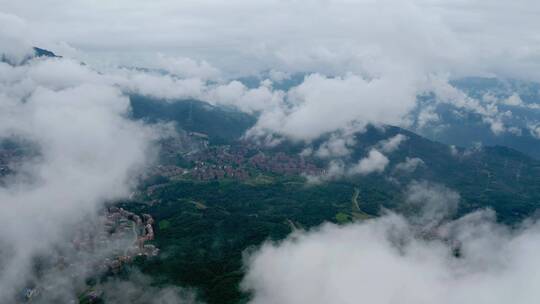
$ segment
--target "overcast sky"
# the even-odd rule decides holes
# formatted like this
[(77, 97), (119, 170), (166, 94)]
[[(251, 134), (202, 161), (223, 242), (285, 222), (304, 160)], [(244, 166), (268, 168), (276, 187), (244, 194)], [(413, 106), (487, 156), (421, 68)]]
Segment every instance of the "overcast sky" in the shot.
[[(540, 37), (536, 29), (540, 26), (539, 12), (540, 6), (536, 0), (503, 1), (499, 0), (368, 0), (349, 1), (323, 0), (319, 1), (285, 0), (180, 1), (164, 0), (147, 1), (137, 0), (96, 1), (82, 0), (65, 1), (55, 0), (25, 1), (0, 0), (2, 12), (20, 17), (29, 27), (24, 31), (32, 43), (69, 53), (64, 43), (80, 51), (87, 61), (97, 60), (132, 65), (144, 65), (153, 61), (157, 53), (203, 59), (228, 72), (253, 73), (263, 69), (276, 69), (290, 71), (312, 71), (333, 74), (383, 69), (381, 61), (390, 66), (408, 64), (424, 71), (475, 74), (489, 73), (536, 78), (539, 63)], [(377, 68), (372, 67), (373, 61), (377, 61)]]

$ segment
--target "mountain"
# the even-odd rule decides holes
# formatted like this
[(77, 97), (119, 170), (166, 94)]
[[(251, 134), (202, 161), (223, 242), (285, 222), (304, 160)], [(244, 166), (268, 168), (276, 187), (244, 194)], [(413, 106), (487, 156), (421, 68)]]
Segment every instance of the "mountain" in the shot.
[(61, 56), (58, 56), (52, 52), (45, 49), (40, 48), (36, 47), (32, 47), (33, 53), (22, 60), (17, 60), (20, 62), (14, 62), (8, 58), (5, 54), (0, 53), (0, 62), (3, 62), (12, 65), (22, 65), (26, 63), (31, 59), (37, 57), (50, 57), (61, 58)]
[(255, 124), (256, 118), (247, 114), (234, 110), (214, 106), (205, 102), (194, 100), (171, 101), (171, 102), (151, 98), (133, 94), (130, 98), (132, 110), (132, 117), (135, 119), (143, 119), (152, 122), (160, 121), (176, 123), (177, 127), (186, 131), (203, 133), (209, 136), (210, 140), (215, 143), (226, 143), (240, 138), (244, 133), (248, 129)]
[[(540, 83), (521, 81), (522, 80), (476, 77), (466, 77), (450, 81), (450, 85), (463, 92), (465, 96), (477, 102), (483, 109), (476, 107), (468, 108), (461, 105), (438, 101), (434, 94), (416, 96), (419, 106), (411, 114), (416, 123), (411, 126), (411, 130), (427, 138), (447, 144), (466, 147), (472, 147), (480, 143), (487, 146), (505, 146), (515, 149), (540, 160)], [(301, 84), (307, 73), (296, 73), (273, 83), (274, 88), (286, 91)], [(264, 79), (272, 78), (269, 71), (258, 76), (245, 77), (237, 79), (250, 88), (258, 87)], [(437, 117), (433, 124), (427, 124), (419, 123), (419, 118), (426, 109), (432, 109), (431, 115)], [(499, 121), (507, 128), (496, 133), (491, 128), (490, 123), (485, 119)], [(486, 113), (496, 109), (500, 113), (493, 117), (486, 117)]]
[[(391, 182), (386, 181), (386, 176), (379, 176), (379, 181), (374, 181), (373, 176), (358, 178), (357, 182), (366, 182), (386, 184), (390, 188), (393, 181), (398, 181), (401, 187), (413, 180), (426, 180), (444, 185), (459, 192), (463, 199), (460, 209), (460, 213), (464, 214), (479, 208), (490, 207), (496, 210), (501, 220), (510, 222), (517, 221), (533, 212), (537, 208), (540, 201), (540, 162), (519, 151), (503, 146), (482, 147), (469, 149), (452, 147), (427, 139), (416, 134), (396, 127), (387, 127), (384, 131), (377, 128), (368, 128), (368, 132), (358, 135), (357, 140), (359, 144), (354, 151), (359, 157), (366, 154), (366, 150), (377, 142), (401, 133), (407, 138), (396, 151), (388, 155), (390, 162), (389, 167)], [(420, 159), (423, 164), (411, 172), (395, 171), (397, 164), (403, 163), (408, 159)], [(398, 199), (398, 203), (403, 200)]]
[[(540, 160), (540, 138), (537, 129), (540, 124), (540, 84), (515, 80), (503, 80), (495, 78), (477, 78), (465, 78), (452, 81), (452, 85), (462, 91), (478, 103), (473, 107), (480, 110), (470, 109), (450, 103), (438, 103), (433, 95), (419, 96), (419, 112), (414, 114), (419, 115), (421, 110), (431, 108), (432, 114), (437, 116), (435, 125), (428, 124), (424, 126), (416, 124), (412, 128), (415, 132), (431, 139), (452, 145), (471, 147), (479, 143), (489, 146), (497, 145), (510, 147)], [(500, 122), (505, 129), (495, 133), (491, 128), (490, 121)], [(485, 114), (494, 112), (496, 108), (497, 114)]]
[(34, 47), (35, 57), (46, 57), (61, 58), (61, 56), (59, 56), (52, 52), (48, 50), (36, 47)]
[[(256, 118), (196, 101), (178, 102), (173, 104), (162, 102), (154, 109), (155, 101), (133, 98), (135, 118), (144, 119), (173, 121), (194, 131), (207, 133), (210, 137), (227, 138), (226, 143), (218, 141), (205, 146), (195, 143), (206, 140), (199, 137), (181, 137), (192, 144), (168, 142), (162, 142), (166, 162), (152, 170), (152, 175), (131, 200), (123, 202), (121, 206), (136, 213), (149, 214), (156, 220), (156, 236), (154, 243), (162, 252), (160, 259), (139, 258), (135, 266), (161, 284), (171, 284), (198, 288), (200, 299), (208, 303), (244, 303), (250, 296), (240, 290), (239, 285), (244, 275), (243, 260), (244, 253), (268, 240), (280, 241), (296, 229), (311, 229), (325, 222), (344, 223), (376, 217), (386, 209), (409, 213), (409, 208), (405, 203), (407, 187), (412, 183), (426, 181), (446, 186), (460, 193), (460, 203), (455, 217), (474, 210), (488, 207), (496, 210), (500, 221), (515, 224), (535, 211), (540, 201), (540, 162), (516, 150), (502, 146), (467, 148), (452, 147), (426, 138), (404, 129), (392, 126), (369, 126), (365, 131), (354, 134), (356, 144), (351, 147), (351, 154), (341, 158), (347, 168), (355, 164), (383, 141), (400, 134), (406, 138), (394, 152), (384, 152), (390, 163), (383, 172), (366, 175), (345, 175), (316, 184), (308, 183), (302, 172), (306, 171), (312, 174), (322, 174), (331, 161), (310, 156), (299, 156), (299, 152), (308, 147), (317, 150), (329, 137), (323, 137), (310, 145), (285, 141), (275, 147), (263, 147), (239, 138)], [(399, 170), (398, 166), (410, 159), (418, 159), (422, 162), (413, 170)], [(205, 122), (234, 130), (223, 135), (223, 129), (206, 127)], [(177, 146), (194, 146), (198, 149), (191, 152)], [(198, 115), (188, 115), (190, 109)]]
[[(445, 185), (459, 192), (465, 200), (460, 209), (464, 213), (483, 207), (493, 207), (505, 221), (515, 221), (531, 213), (540, 200), (540, 161), (514, 149), (500, 145), (464, 148), (451, 146), (426, 138), (415, 133), (395, 126), (375, 127), (370, 125), (365, 131), (356, 133), (354, 139), (356, 143), (349, 155), (341, 159), (346, 167), (353, 166), (381, 142), (400, 134), (406, 138), (396, 151), (386, 154), (389, 160), (388, 168), (381, 174), (345, 176), (341, 180), (354, 184), (371, 185), (380, 190), (396, 193), (413, 180), (426, 180)], [(225, 144), (238, 149), (252, 149), (251, 154), (255, 155), (260, 152), (270, 155), (283, 154), (293, 158), (306, 148), (318, 150), (329, 137), (325, 135), (308, 146), (304, 143), (285, 141), (275, 147), (260, 147), (240, 139), (244, 132), (252, 126), (256, 120), (255, 116), (193, 100), (173, 102), (160, 101), (138, 96), (131, 96), (133, 118), (151, 121), (174, 121), (179, 129), (208, 135), (211, 146), (218, 147)], [(373, 214), (381, 207), (394, 207), (402, 198), (398, 196), (394, 199), (382, 201), (370, 209)], [(324, 158), (308, 157), (307, 160), (322, 171), (328, 167), (330, 161)], [(396, 169), (397, 165), (406, 163), (408, 159), (415, 159), (421, 164), (409, 172)], [(168, 159), (178, 159), (174, 155)], [(216, 163), (221, 160), (211, 160)], [(187, 163), (182, 159), (181, 164)]]

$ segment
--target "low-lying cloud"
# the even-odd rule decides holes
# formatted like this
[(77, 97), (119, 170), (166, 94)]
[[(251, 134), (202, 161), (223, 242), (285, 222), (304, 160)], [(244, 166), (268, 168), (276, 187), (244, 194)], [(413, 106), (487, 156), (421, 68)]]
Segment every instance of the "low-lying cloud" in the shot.
[(138, 272), (134, 272), (126, 279), (114, 278), (98, 286), (104, 293), (103, 298), (106, 303), (116, 303), (121, 304), (125, 303), (140, 304), (188, 304), (199, 303), (196, 299), (194, 292), (176, 287), (170, 286), (154, 287), (150, 278)]
[[(252, 293), (251, 303), (257, 304), (278, 303), (353, 303), (362, 302), (379, 304), (401, 303), (536, 303), (539, 296), (537, 271), (538, 265), (537, 253), (540, 248), (540, 225), (535, 220), (528, 221), (513, 229), (497, 223), (493, 211), (481, 210), (450, 221), (443, 221), (439, 215), (448, 215), (448, 209), (436, 210), (424, 210), (426, 218), (410, 219), (398, 214), (390, 213), (378, 218), (341, 226), (330, 224), (305, 232), (296, 232), (284, 241), (277, 243), (267, 243), (246, 259), (247, 274), (242, 284), (243, 289)], [(415, 204), (423, 202), (428, 209), (434, 204), (454, 208), (459, 195), (440, 186), (419, 183), (409, 188), (409, 201)]]
[(0, 59), (14, 64), (18, 64), (33, 55), (34, 52), (32, 47), (30, 41), (25, 38), (28, 34), (26, 30), (26, 25), (24, 20), (16, 16), (0, 12)]
[(407, 173), (411, 173), (415, 171), (418, 167), (426, 165), (425, 164), (425, 163), (422, 159), (414, 157), (415, 158), (406, 157), (405, 161), (402, 162), (395, 165), (394, 170), (398, 172)]
[(354, 166), (349, 170), (350, 174), (358, 174), (365, 175), (373, 173), (382, 173), (385, 169), (389, 162), (388, 158), (383, 154), (376, 149), (372, 149), (365, 158), (363, 158)]
[(59, 59), (42, 61), (38, 60), (21, 66), (11, 66), (0, 61), (0, 140), (8, 139), (30, 145), (35, 153), (21, 164), (13, 164), (17, 171), (5, 180), (0, 189), (0, 212), (3, 216), (0, 243), (3, 249), (0, 264), (0, 302), (11, 302), (13, 296), (21, 291), (31, 274), (35, 257), (49, 254), (55, 246), (66, 242), (65, 231), (77, 226), (85, 216), (94, 216), (104, 202), (126, 197), (136, 183), (138, 175), (153, 159), (152, 142), (159, 137), (155, 128), (127, 119), (130, 109), (129, 99), (116, 87), (101, 81), (98, 74), (81, 65)]
[(334, 132), (355, 125), (360, 129), (369, 123), (384, 124), (400, 124), (407, 113), (415, 107), (416, 89), (413, 83), (397, 79), (388, 75), (382, 77), (369, 80), (353, 74), (349, 74), (343, 77), (329, 78), (316, 73), (306, 77), (300, 85), (291, 89), (287, 95), (287, 104), (263, 112), (256, 125), (249, 134), (257, 135), (261, 133), (269, 132), (287, 136), (297, 140), (312, 140), (323, 134)]

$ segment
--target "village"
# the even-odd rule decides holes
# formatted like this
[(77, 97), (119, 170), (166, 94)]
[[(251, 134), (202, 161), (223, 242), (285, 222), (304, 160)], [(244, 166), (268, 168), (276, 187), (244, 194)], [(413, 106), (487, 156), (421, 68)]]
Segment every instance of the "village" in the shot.
[[(163, 150), (169, 158), (180, 156), (185, 162), (181, 164), (161, 164), (152, 169), (152, 174), (159, 175), (169, 178), (189, 178), (200, 181), (207, 181), (225, 179), (231, 179), (241, 181), (245, 181), (262, 173), (269, 174), (276, 174), (288, 176), (299, 175), (317, 175), (321, 174), (323, 170), (310, 161), (301, 156), (295, 154), (291, 155), (281, 152), (277, 152), (264, 150), (257, 146), (244, 142), (240, 142), (233, 146), (227, 145), (212, 146), (204, 145), (199, 145), (199, 149), (192, 151), (184, 152), (172, 149), (173, 146), (180, 146), (168, 143)], [(197, 140), (203, 139), (202, 135), (198, 135)]]
[[(85, 222), (74, 232), (74, 236), (69, 246), (60, 252), (56, 253), (52, 264), (53, 270), (63, 275), (75, 278), (112, 276), (120, 274), (127, 265), (133, 262), (136, 257), (156, 257), (160, 250), (148, 242), (154, 239), (154, 219), (148, 214), (139, 215), (115, 206), (111, 206), (103, 210), (98, 222)], [(23, 290), (20, 297), (21, 302), (31, 302), (44, 297), (49, 297), (48, 293), (53, 293), (54, 286), (50, 286), (41, 282), (31, 282)], [(100, 289), (92, 289), (85, 292), (83, 296), (89, 303), (98, 303), (101, 296)], [(92, 257), (91, 260), (85, 257)]]

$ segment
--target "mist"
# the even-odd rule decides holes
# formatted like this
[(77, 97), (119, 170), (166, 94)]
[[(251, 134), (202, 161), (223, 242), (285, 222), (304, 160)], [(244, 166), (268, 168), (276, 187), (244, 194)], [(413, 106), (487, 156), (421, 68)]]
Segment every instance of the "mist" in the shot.
[(379, 303), (535, 303), (540, 295), (536, 287), (539, 282), (537, 253), (540, 248), (540, 225), (535, 219), (529, 219), (513, 228), (497, 223), (495, 213), (489, 209), (481, 210), (452, 219), (451, 215), (459, 200), (459, 195), (450, 189), (424, 182), (411, 185), (408, 190), (408, 203), (424, 205), (413, 217), (389, 212), (377, 218), (340, 226), (330, 223), (308, 231), (297, 231), (283, 241), (274, 243), (269, 242), (245, 257), (247, 273), (242, 284), (243, 289), (253, 294), (250, 303)]
[[(95, 217), (105, 202), (119, 199), (127, 196), (136, 184), (139, 174), (154, 160), (152, 142), (159, 137), (157, 128), (127, 119), (130, 110), (129, 99), (113, 86), (92, 82), (91, 78), (95, 75), (85, 67), (56, 59), (46, 63), (37, 61), (24, 66), (12, 66), (0, 62), (1, 75), (0, 84), (0, 139), (14, 142), (30, 151), (26, 157), (10, 164), (14, 171), (4, 179), (0, 191), (0, 212), (3, 216), (1, 241), (2, 247), (2, 258), (0, 262), (0, 299), (7, 302), (23, 287), (32, 273), (32, 266), (35, 258), (53, 253), (54, 246), (71, 241), (65, 238), (73, 228), (82, 225), (86, 217)], [(47, 64), (50, 77), (41, 77), (41, 64)], [(78, 78), (62, 78), (66, 74), (79, 74)]]

